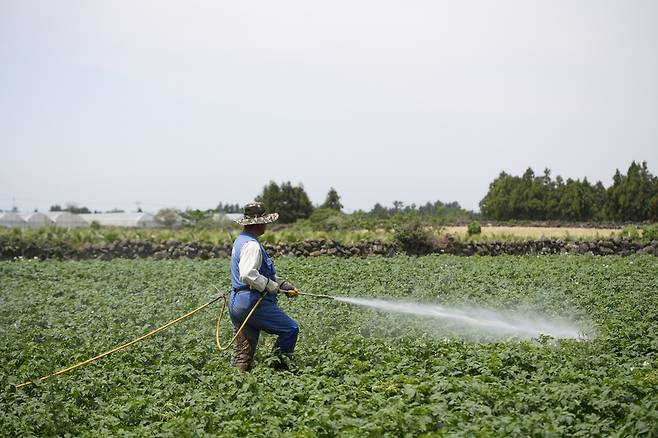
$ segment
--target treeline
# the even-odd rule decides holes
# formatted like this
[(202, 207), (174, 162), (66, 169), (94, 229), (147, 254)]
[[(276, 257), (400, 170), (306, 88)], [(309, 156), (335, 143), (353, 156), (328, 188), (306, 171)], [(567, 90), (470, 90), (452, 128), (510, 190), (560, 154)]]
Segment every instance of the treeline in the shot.
[(375, 216), (384, 218), (397, 215), (412, 215), (422, 217), (442, 218), (447, 222), (451, 222), (471, 218), (474, 214), (462, 208), (459, 203), (455, 201), (447, 203), (441, 201), (429, 202), (423, 205), (418, 206), (414, 203), (406, 205), (401, 201), (393, 201), (393, 207), (385, 207), (378, 203), (367, 213)]
[(216, 207), (214, 211), (220, 213), (242, 213), (243, 210), (241, 205), (237, 203), (233, 204), (228, 203), (226, 204), (221, 203), (223, 202), (219, 202), (218, 206)]
[(75, 204), (67, 204), (63, 209), (59, 204), (55, 204), (50, 207), (49, 212), (68, 212), (76, 214), (88, 214), (93, 212), (90, 209), (84, 206), (79, 207)]
[[(480, 213), (476, 214), (461, 207), (458, 202), (430, 202), (420, 205), (394, 201), (391, 208), (377, 203), (368, 211), (359, 210), (351, 214), (343, 214), (339, 195), (333, 187), (329, 188), (323, 203), (317, 206), (312, 203), (302, 184), (294, 185), (290, 181), (279, 184), (271, 180), (254, 199), (264, 203), (268, 210), (280, 214), (279, 223), (326, 230), (343, 229), (365, 229), (385, 228), (416, 219), (424, 223), (435, 224), (465, 223), (474, 219), (486, 219), (500, 221), (630, 222), (658, 221), (658, 178), (650, 173), (646, 161), (640, 164), (633, 161), (625, 174), (616, 169), (612, 185), (606, 188), (600, 181), (593, 184), (586, 179), (564, 179), (560, 176), (552, 178), (550, 169), (545, 169), (543, 175), (536, 175), (531, 167), (520, 177), (503, 172), (490, 184), (488, 192), (480, 202)], [(174, 223), (178, 215), (182, 218), (184, 224), (195, 226), (215, 226), (218, 220), (214, 219), (214, 213), (242, 213), (244, 205), (220, 202), (215, 209), (178, 211), (174, 209), (161, 209), (155, 217), (168, 216), (168, 222)], [(74, 213), (89, 213), (89, 208), (70, 204), (63, 208), (58, 205), (52, 205), (50, 211), (70, 211)]]
[(387, 227), (414, 219), (421, 219), (425, 222), (441, 224), (470, 220), (474, 214), (465, 210), (456, 202), (444, 203), (440, 201), (428, 202), (423, 205), (410, 204), (406, 205), (401, 201), (394, 201), (392, 207), (386, 207), (377, 202), (369, 212), (360, 210), (350, 214), (343, 214), (339, 195), (333, 187), (329, 189), (323, 203), (318, 206), (313, 205), (301, 184), (294, 186), (288, 181), (281, 184), (271, 181), (256, 198), (257, 201), (263, 202), (268, 210), (279, 212), (280, 216), (279, 222), (285, 224), (296, 223), (296, 226), (315, 229), (330, 230), (362, 228), (371, 229), (381, 227)]
[(633, 161), (625, 175), (617, 169), (613, 177), (613, 184), (606, 188), (600, 181), (592, 185), (586, 178), (576, 180), (569, 178), (565, 181), (560, 175), (552, 180), (549, 168), (545, 170), (543, 175), (537, 176), (529, 167), (522, 176), (513, 176), (503, 172), (490, 184), (488, 192), (480, 203), (481, 213), (483, 217), (495, 220), (549, 220), (595, 222), (607, 221), (636, 222), (658, 220), (658, 179), (649, 172), (646, 161), (639, 164)]

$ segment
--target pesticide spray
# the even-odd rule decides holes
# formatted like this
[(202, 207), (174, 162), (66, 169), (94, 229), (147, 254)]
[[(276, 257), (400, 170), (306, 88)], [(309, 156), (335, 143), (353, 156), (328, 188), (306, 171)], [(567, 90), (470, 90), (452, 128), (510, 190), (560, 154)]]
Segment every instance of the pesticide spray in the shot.
[(565, 339), (582, 339), (590, 337), (573, 322), (565, 319), (547, 318), (540, 315), (530, 315), (526, 312), (503, 312), (477, 307), (452, 308), (431, 304), (425, 304), (405, 302), (394, 302), (377, 299), (368, 299), (333, 296), (338, 301), (355, 305), (365, 306), (383, 311), (418, 316), (428, 320), (439, 320), (457, 326), (471, 329), (488, 336), (499, 337), (538, 338), (543, 335)]

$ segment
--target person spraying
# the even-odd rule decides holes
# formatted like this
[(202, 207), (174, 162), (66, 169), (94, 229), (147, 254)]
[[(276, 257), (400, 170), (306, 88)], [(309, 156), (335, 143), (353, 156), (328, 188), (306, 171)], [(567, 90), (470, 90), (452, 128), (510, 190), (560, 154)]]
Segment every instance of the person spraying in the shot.
[(257, 301), (264, 295), (263, 299), (235, 340), (232, 365), (245, 373), (251, 370), (261, 330), (278, 336), (273, 349), (279, 360), (273, 366), (278, 369), (289, 369), (285, 356), (291, 355), (294, 351), (299, 331), (299, 325), (278, 306), (278, 292), (284, 293), (290, 298), (298, 295), (297, 288), (289, 281), (277, 276), (273, 261), (258, 239), (266, 230), (268, 224), (278, 220), (278, 213), (267, 213), (263, 203), (256, 202), (245, 205), (243, 218), (235, 221), (243, 226), (243, 230), (234, 241), (231, 256), (231, 271), (232, 291), (229, 297), (229, 313), (235, 334)]

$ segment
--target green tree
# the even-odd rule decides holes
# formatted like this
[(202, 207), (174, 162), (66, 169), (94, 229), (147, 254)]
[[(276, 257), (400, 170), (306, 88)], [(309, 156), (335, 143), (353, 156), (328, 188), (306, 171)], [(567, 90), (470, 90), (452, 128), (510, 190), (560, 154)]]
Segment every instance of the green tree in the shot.
[(206, 222), (212, 220), (213, 210), (202, 211), (198, 209), (189, 209), (189, 208), (179, 214), (185, 223), (194, 226), (199, 225), (205, 221)]
[(170, 227), (176, 224), (179, 219), (179, 216), (177, 210), (172, 208), (162, 208), (154, 215), (154, 219), (158, 222), (167, 227)]
[(600, 180), (592, 187), (592, 192), (594, 207), (594, 215), (591, 219), (597, 221), (602, 221), (606, 220), (606, 212), (605, 208), (606, 200), (606, 189)]
[(571, 221), (584, 221), (591, 220), (594, 216), (594, 196), (593, 189), (586, 178), (581, 182), (580, 180), (573, 180), (568, 178), (560, 197), (560, 219)]
[(613, 184), (607, 189), (606, 212), (608, 217), (613, 220), (630, 221), (635, 221), (654, 220), (658, 219), (655, 210), (656, 196), (658, 196), (658, 184), (655, 177), (649, 172), (646, 161), (638, 165), (634, 160), (629, 167), (626, 175), (621, 174), (619, 170), (617, 169), (613, 178)]
[(377, 201), (373, 207), (370, 212), (370, 214), (380, 217), (386, 215), (387, 211), (387, 209), (379, 203)]
[(550, 184), (550, 188), (547, 194), (546, 203), (545, 207), (547, 215), (547, 219), (560, 219), (561, 215), (560, 202), (565, 189), (565, 184), (563, 178), (559, 175), (557, 175), (554, 182), (553, 180)]
[(63, 211), (67, 211), (74, 214), (88, 214), (92, 212), (86, 207), (85, 206), (79, 207), (74, 203), (69, 203)]
[(338, 211), (342, 210), (343, 206), (340, 202), (340, 197), (335, 189), (331, 187), (326, 196), (325, 202), (322, 204), (321, 208), (327, 208), (332, 209)]
[(256, 201), (262, 202), (268, 211), (273, 212), (278, 212), (280, 222), (285, 223), (292, 223), (299, 219), (304, 219), (309, 217), (313, 211), (313, 206), (309, 198), (302, 185), (294, 186), (289, 182), (283, 182), (280, 187), (275, 181), (271, 181), (268, 185), (263, 188), (263, 192), (256, 197)]
[(512, 194), (516, 185), (518, 185), (519, 178), (511, 176), (502, 171), (497, 178), (489, 185), (489, 190), (483, 199), (479, 203), (482, 214), (486, 217), (499, 220), (507, 220), (514, 219), (517, 212), (514, 208), (512, 201)]
[(216, 208), (215, 211), (219, 213), (240, 213), (243, 211), (239, 205), (240, 204), (223, 204), (221, 201)]

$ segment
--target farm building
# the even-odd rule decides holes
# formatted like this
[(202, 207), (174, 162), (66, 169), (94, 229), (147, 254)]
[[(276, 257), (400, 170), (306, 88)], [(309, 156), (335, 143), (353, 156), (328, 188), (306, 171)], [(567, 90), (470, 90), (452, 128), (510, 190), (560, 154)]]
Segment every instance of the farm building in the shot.
[(63, 228), (73, 228), (88, 227), (89, 224), (79, 215), (61, 211), (59, 212), (50, 212), (44, 213), (54, 224), (55, 226)]
[(28, 228), (38, 228), (47, 226), (55, 224), (47, 215), (37, 212), (32, 213), (24, 213), (20, 216), (26, 221)]
[(128, 227), (143, 228), (152, 228), (161, 227), (160, 223), (156, 221), (154, 215), (147, 213), (99, 213), (95, 214), (85, 214), (79, 215), (89, 224), (95, 222), (102, 226)]
[(25, 228), (28, 226), (26, 222), (19, 214), (11, 212), (0, 212), (0, 226), (7, 228)]

